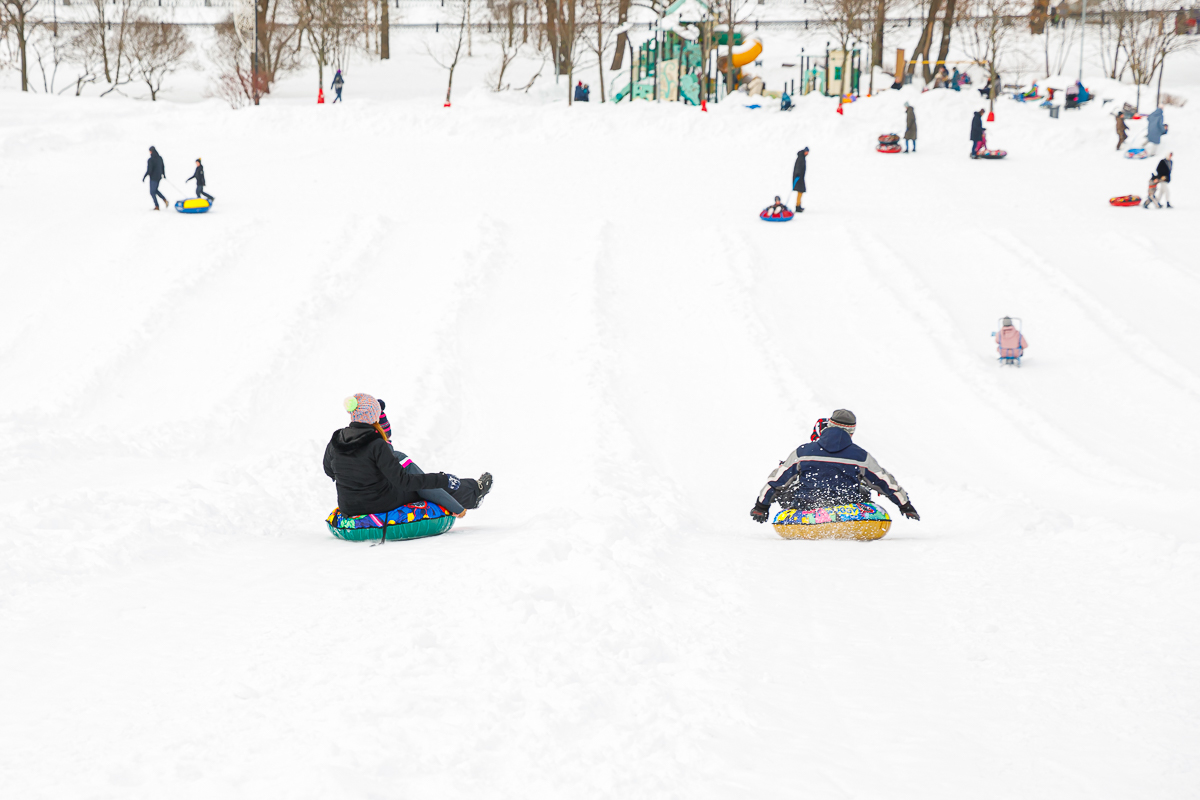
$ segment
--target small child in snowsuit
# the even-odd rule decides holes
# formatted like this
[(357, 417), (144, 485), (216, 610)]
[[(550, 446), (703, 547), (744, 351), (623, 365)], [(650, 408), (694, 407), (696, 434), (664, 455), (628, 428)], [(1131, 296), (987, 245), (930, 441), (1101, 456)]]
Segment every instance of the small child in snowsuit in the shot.
[(188, 178), (185, 182), (195, 179), (196, 183), (196, 197), (198, 198), (202, 196), (207, 199), (210, 203), (214, 201), (214, 197), (203, 190), (206, 183), (204, 170), (200, 158), (197, 158), (195, 162), (196, 166), (193, 175)]
[(780, 196), (775, 196), (773, 205), (768, 206), (766, 210), (767, 215), (773, 217), (780, 217), (784, 211), (787, 211), (787, 206), (781, 202)]
[(1161, 209), (1163, 207), (1161, 203), (1157, 198), (1159, 184), (1162, 179), (1156, 173), (1151, 175), (1148, 187), (1147, 197), (1142, 207), (1148, 209), (1151, 203), (1155, 203), (1157, 207)]

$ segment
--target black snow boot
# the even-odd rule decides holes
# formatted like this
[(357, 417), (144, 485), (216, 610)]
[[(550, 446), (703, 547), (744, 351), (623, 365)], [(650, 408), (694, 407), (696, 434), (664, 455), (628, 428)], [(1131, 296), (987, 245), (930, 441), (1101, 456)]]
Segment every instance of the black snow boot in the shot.
[(493, 481), (493, 477), (490, 472), (485, 472), (478, 478), (479, 489), (478, 498), (476, 502), (476, 508), (482, 503), (492, 487)]

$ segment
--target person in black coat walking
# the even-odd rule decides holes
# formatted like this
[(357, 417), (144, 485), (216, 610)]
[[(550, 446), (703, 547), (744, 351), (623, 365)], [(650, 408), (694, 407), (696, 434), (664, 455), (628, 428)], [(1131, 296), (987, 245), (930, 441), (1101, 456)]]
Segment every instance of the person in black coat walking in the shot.
[(331, 88), (335, 91), (336, 95), (335, 99), (331, 102), (335, 103), (342, 100), (342, 93), (344, 82), (340, 68), (336, 73), (331, 85)]
[(196, 182), (196, 195), (198, 198), (202, 196), (206, 198), (210, 203), (214, 201), (214, 197), (203, 190), (206, 183), (204, 169), (200, 158), (197, 158), (194, 174), (185, 181), (190, 181), (194, 179)]
[(143, 177), (143, 183), (148, 176), (150, 180), (150, 192), (154, 205), (154, 210), (159, 210), (158, 197), (162, 198), (164, 205), (169, 206), (169, 201), (159, 190), (159, 182), (165, 178), (165, 166), (162, 158), (152, 145), (149, 149), (150, 155), (148, 159), (146, 172)]
[(810, 148), (804, 147), (802, 150), (798, 151), (793, 170), (793, 179), (792, 188), (797, 194), (795, 212), (803, 212), (802, 201), (802, 196), (806, 189), (805, 181), (806, 165), (806, 158)]
[(977, 158), (977, 151), (983, 138), (983, 121), (982, 116), (985, 109), (981, 109), (974, 113), (971, 124), (970, 138), (972, 142), (971, 151), (971, 158)]

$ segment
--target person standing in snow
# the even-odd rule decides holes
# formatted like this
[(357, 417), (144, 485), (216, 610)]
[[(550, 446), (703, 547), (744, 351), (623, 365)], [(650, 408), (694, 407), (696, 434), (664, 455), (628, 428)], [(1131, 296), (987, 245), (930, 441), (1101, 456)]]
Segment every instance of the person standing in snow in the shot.
[(809, 151), (809, 147), (805, 147), (797, 152), (797, 158), (794, 164), (792, 188), (797, 194), (795, 211), (798, 213), (805, 211), (802, 206), (802, 196), (806, 189), (805, 181), (806, 165), (806, 158)]
[(1147, 140), (1146, 151), (1150, 154), (1156, 154), (1157, 146), (1161, 143), (1161, 139), (1168, 131), (1169, 127), (1165, 124), (1163, 116), (1163, 108), (1160, 104), (1147, 118)]
[(905, 142), (905, 153), (909, 152), (909, 143), (911, 140), (912, 146), (912, 152), (916, 153), (917, 127), (915, 111), (911, 105), (906, 101), (904, 105), (906, 112), (906, 128), (904, 136)]
[(977, 152), (981, 145), (983, 138), (983, 120), (982, 116), (985, 110), (981, 109), (974, 113), (971, 124), (970, 134), (970, 138), (972, 142), (971, 151), (971, 158), (977, 158)]
[[(460, 487), (452, 493), (441, 489), (423, 490), (417, 492), (423, 500), (435, 503), (456, 516), (461, 516), (465, 511), (478, 508), (490, 491), (493, 481), (492, 475), (486, 471), (477, 479), (460, 479)], [(407, 455), (392, 446), (399, 462), (405, 471), (421, 475), (425, 473)], [(379, 424), (387, 441), (392, 444), (392, 429), (385, 413), (386, 405), (384, 399), (378, 399), (380, 409)]]
[(344, 84), (344, 80), (340, 69), (338, 69), (332, 82), (331, 87), (335, 92), (336, 96), (332, 103), (338, 102), (342, 100), (342, 91)]
[(1002, 321), (1002, 328), (995, 335), (995, 341), (997, 345), (997, 351), (1001, 357), (1022, 357), (1024, 349), (1028, 347), (1028, 342), (1018, 329), (1014, 327), (1010, 317), (1004, 317)]
[(165, 178), (165, 167), (164, 162), (154, 146), (149, 146), (150, 155), (147, 162), (147, 168), (142, 180), (150, 179), (150, 194), (154, 203), (154, 210), (159, 210), (158, 198), (162, 198), (164, 205), (169, 206), (169, 201), (159, 190), (160, 181)]
[(1157, 166), (1155, 175), (1158, 179), (1158, 186), (1156, 194), (1157, 200), (1161, 202), (1165, 202), (1166, 208), (1172, 208), (1170, 201), (1170, 190), (1171, 174), (1173, 167), (1173, 153), (1169, 153), (1167, 158), (1160, 160)]
[(325, 474), (336, 483), (339, 512), (347, 517), (386, 513), (420, 500), (420, 491), (440, 489), (453, 492), (462, 486), (457, 476), (445, 473), (421, 474), (405, 469), (379, 424), (381, 410), (378, 401), (372, 396), (360, 393), (346, 399), (344, 406), (351, 415), (351, 425), (334, 432), (325, 450), (323, 464)]
[(204, 171), (200, 158), (197, 158), (195, 162), (196, 166), (193, 175), (188, 178), (185, 182), (195, 179), (196, 183), (196, 197), (198, 198), (202, 196), (207, 199), (210, 203), (214, 201), (214, 197), (203, 190), (206, 182)]
[(1118, 137), (1118, 142), (1116, 148), (1119, 151), (1127, 137), (1128, 127), (1123, 114), (1119, 110), (1116, 114), (1116, 130)]
[(752, 520), (761, 523), (767, 520), (772, 502), (779, 502), (781, 507), (803, 510), (869, 501), (872, 489), (886, 496), (899, 507), (905, 517), (915, 520), (920, 519), (907, 494), (892, 475), (888, 472), (866, 451), (852, 442), (856, 427), (856, 417), (850, 410), (840, 409), (831, 414), (817, 440), (800, 446), (772, 472), (762, 489), (751, 512)]
[(1143, 209), (1148, 209), (1152, 202), (1156, 204), (1159, 209), (1163, 208), (1162, 204), (1157, 198), (1159, 186), (1163, 183), (1157, 174), (1152, 172), (1149, 181), (1146, 199), (1143, 204)]

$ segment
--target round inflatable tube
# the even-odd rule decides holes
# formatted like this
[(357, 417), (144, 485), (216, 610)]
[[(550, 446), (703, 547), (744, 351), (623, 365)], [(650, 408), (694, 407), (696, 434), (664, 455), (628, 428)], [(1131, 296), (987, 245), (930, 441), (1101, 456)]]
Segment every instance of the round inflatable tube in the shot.
[(1141, 202), (1141, 197), (1134, 195), (1126, 195), (1128, 196), (1114, 197), (1109, 200), (1110, 205), (1120, 207), (1127, 207), (1138, 206)]
[(1150, 155), (1143, 149), (1139, 149), (1135, 148), (1128, 151), (1125, 155), (1126, 158), (1133, 159), (1145, 159)]
[(899, 144), (880, 144), (876, 146), (877, 152), (884, 153), (899, 153), (903, 151)]
[(885, 134), (879, 136), (878, 139), (879, 143), (887, 145), (896, 144), (901, 140), (898, 134)]
[(875, 503), (868, 502), (799, 511), (794, 509), (782, 510), (773, 521), (773, 527), (782, 538), (817, 540), (825, 539), (871, 541), (883, 538), (890, 528), (891, 521), (886, 511)]
[(211, 207), (213, 203), (205, 198), (190, 198), (183, 200), (177, 201), (174, 206), (177, 211), (181, 213), (206, 213)]
[(417, 539), (440, 535), (452, 529), (456, 518), (434, 503), (419, 502), (400, 507), (387, 513), (349, 517), (343, 516), (336, 507), (325, 520), (331, 533), (337, 538), (349, 541), (381, 541), (386, 537), (387, 541)]
[(783, 222), (790, 221), (795, 217), (794, 213), (785, 209), (780, 215), (769, 215), (765, 208), (760, 214), (760, 219), (769, 222)]
[(1001, 150), (988, 150), (990, 151), (985, 151), (978, 154), (978, 158), (995, 160), (1005, 158), (1008, 152)]

